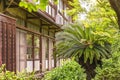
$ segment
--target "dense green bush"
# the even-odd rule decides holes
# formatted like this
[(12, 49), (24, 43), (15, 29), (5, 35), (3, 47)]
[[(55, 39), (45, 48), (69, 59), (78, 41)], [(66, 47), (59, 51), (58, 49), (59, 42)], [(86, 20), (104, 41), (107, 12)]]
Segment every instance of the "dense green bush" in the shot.
[(5, 65), (2, 65), (0, 68), (0, 80), (36, 80), (34, 77), (34, 73), (31, 73), (29, 74), (25, 72), (20, 72), (16, 74), (13, 72), (5, 70)]
[(54, 69), (46, 74), (43, 80), (86, 80), (86, 74), (84, 72), (85, 70), (81, 68), (81, 66), (77, 63), (74, 61), (66, 61), (63, 65)]
[(119, 53), (114, 53), (112, 57), (113, 58), (105, 59), (102, 60), (103, 62), (102, 68), (98, 67), (96, 68), (96, 72), (97, 74), (93, 80), (120, 80), (120, 53), (118, 54)]
[(92, 80), (120, 80), (120, 38), (119, 37), (115, 38), (117, 39), (113, 45), (113, 48), (112, 53), (113, 51), (112, 57), (108, 59), (104, 59), (102, 60), (103, 64), (102, 65), (102, 69), (101, 67), (97, 67), (96, 69), (96, 73), (97, 73), (94, 79)]

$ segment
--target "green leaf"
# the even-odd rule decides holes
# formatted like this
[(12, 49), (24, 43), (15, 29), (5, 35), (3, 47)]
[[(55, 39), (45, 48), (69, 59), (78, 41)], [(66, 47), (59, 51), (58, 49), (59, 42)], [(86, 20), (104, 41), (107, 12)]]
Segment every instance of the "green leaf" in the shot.
[(90, 43), (89, 48), (92, 49), (93, 47), (92, 43), (91, 45)]
[(89, 52), (89, 48), (86, 48), (84, 52), (84, 63), (86, 63), (88, 59), (90, 53)]
[(29, 6), (28, 11), (31, 12), (32, 12), (32, 10)]
[(19, 4), (20, 8), (21, 7), (25, 6), (25, 2), (23, 1), (22, 0)]
[(90, 55), (89, 60), (90, 58), (90, 64), (92, 64), (93, 63), (94, 53), (93, 51), (90, 51)]

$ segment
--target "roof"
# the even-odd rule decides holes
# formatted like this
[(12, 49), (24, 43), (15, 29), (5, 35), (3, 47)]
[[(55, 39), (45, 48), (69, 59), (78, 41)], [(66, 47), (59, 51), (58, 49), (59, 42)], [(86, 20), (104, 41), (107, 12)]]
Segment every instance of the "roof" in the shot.
[[(55, 20), (46, 12), (44, 11), (39, 10), (36, 12), (29, 12), (30, 13), (35, 16), (37, 16), (37, 17), (45, 22), (49, 23), (51, 26), (55, 26), (55, 29), (61, 30), (61, 25), (57, 24)], [(14, 2), (12, 3), (18, 6), (18, 3)], [(28, 11), (26, 9), (21, 7), (21, 9), (23, 9), (28, 12)]]

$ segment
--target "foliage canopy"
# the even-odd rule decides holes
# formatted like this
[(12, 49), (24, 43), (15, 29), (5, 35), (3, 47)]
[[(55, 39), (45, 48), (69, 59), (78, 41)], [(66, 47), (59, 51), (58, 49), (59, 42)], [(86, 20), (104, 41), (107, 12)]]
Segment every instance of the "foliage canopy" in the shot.
[(58, 33), (56, 48), (56, 54), (58, 57), (65, 58), (69, 58), (74, 57), (78, 59), (82, 56), (84, 56), (84, 63), (85, 63), (90, 60), (90, 63), (92, 63), (94, 59), (96, 61), (101, 59), (102, 58), (106, 58), (110, 57), (111, 51), (111, 47), (110, 43), (111, 39), (111, 35), (109, 33), (100, 31), (96, 31), (95, 27), (91, 27), (83, 25), (76, 23), (74, 24), (68, 25), (64, 30), (63, 32)]
[(21, 2), (19, 4), (20, 8), (21, 7), (27, 8), (29, 12), (36, 11), (39, 9), (44, 10), (45, 10), (47, 3), (48, 5), (48, 0), (21, 0)]
[(112, 51), (113, 53), (111, 58), (107, 59), (103, 59), (102, 62), (103, 63), (102, 68), (98, 66), (95, 71), (96, 71), (97, 74), (93, 80), (120, 80), (120, 74), (119, 76), (120, 72), (120, 38), (118, 38), (119, 36), (119, 34), (118, 34), (113, 45), (113, 49), (112, 47), (113, 50)]

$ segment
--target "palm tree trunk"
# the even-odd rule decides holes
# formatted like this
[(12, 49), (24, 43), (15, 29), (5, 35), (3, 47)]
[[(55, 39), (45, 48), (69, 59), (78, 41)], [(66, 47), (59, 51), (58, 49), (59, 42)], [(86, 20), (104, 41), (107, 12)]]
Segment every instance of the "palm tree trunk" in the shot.
[(84, 57), (83, 56), (79, 58), (79, 64), (84, 68), (87, 75), (87, 80), (90, 80), (95, 77), (95, 73), (96, 75), (95, 71), (94, 71), (98, 63), (99, 64), (101, 65), (101, 61), (97, 61), (97, 63), (95, 63), (95, 60), (91, 65), (89, 59), (85, 64), (84, 61)]

